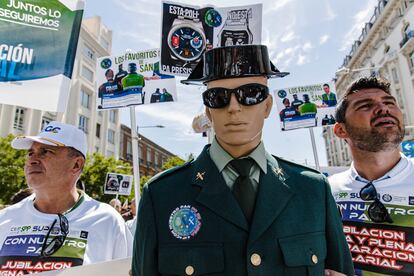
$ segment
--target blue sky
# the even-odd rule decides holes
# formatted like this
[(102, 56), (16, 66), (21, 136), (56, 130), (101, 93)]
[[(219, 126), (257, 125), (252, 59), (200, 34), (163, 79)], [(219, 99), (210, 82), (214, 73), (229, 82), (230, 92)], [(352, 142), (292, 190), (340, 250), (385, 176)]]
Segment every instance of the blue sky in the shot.
[[(344, 1), (318, 0), (262, 0), (263, 10), (262, 42), (269, 47), (271, 60), (282, 71), (292, 72), (289, 76), (282, 79), (271, 80), (269, 84), (272, 91), (279, 88), (312, 84), (330, 81), (335, 75), (335, 71), (339, 68), (353, 41), (358, 38), (364, 25), (372, 16), (377, 0), (360, 1), (356, 0)], [(137, 121), (139, 126), (146, 126), (162, 124), (166, 128), (143, 128), (139, 132), (168, 150), (184, 158), (190, 153), (199, 154), (208, 140), (192, 131), (191, 124), (193, 117), (203, 110), (201, 99), (202, 87), (180, 85), (177, 80), (178, 102), (136, 107)], [(97, 15), (101, 16), (104, 24), (113, 31), (113, 55), (123, 53), (127, 48), (137, 51), (160, 47), (161, 17), (161, 1), (155, 0), (86, 0), (84, 17), (89, 17)], [(283, 132), (279, 131), (278, 114), (275, 104), (271, 115), (266, 121), (263, 133), (263, 139), (268, 152), (299, 163), (314, 164), (314, 160), (309, 132), (305, 129)], [(180, 0), (180, 3), (196, 5), (234, 6), (261, 3), (253, 0), (199, 1)], [(325, 148), (321, 128), (314, 128), (320, 165), (327, 165)], [(129, 109), (122, 109), (120, 122), (129, 125)]]

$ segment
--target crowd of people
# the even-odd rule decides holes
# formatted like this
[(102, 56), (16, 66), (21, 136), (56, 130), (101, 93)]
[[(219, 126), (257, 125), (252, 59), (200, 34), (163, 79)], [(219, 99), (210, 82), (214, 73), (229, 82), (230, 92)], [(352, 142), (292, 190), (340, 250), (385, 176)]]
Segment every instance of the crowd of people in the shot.
[(131, 233), (135, 233), (136, 223), (136, 202), (134, 197), (128, 205), (128, 201), (127, 199), (123, 205), (120, 200), (116, 198), (110, 200), (109, 205), (110, 205), (119, 213), (120, 213), (126, 224), (131, 232)]
[[(153, 177), (144, 187), (137, 211), (133, 199), (127, 212), (118, 199), (111, 200), (110, 205), (91, 199), (77, 184), (83, 168), (87, 151), (85, 134), (73, 126), (53, 121), (37, 136), (17, 137), (11, 142), (14, 148), (27, 150), (27, 159), (24, 170), (29, 190), (15, 199), (16, 203), (0, 211), (0, 273), (28, 274), (39, 268), (46, 270), (64, 268), (63, 261), (68, 267), (118, 259), (132, 256), (132, 276), (173, 275), (366, 275), (414, 275), (413, 225), (414, 195), (411, 188), (414, 177), (414, 162), (400, 153), (399, 146), (404, 137), (404, 122), (402, 113), (387, 81), (374, 77), (357, 79), (337, 102), (333, 129), (336, 136), (345, 140), (352, 154), (353, 162), (348, 170), (327, 178), (317, 171), (270, 154), (266, 149), (262, 136), (263, 125), (271, 110), (273, 101), (268, 88), (268, 79), (288, 75), (277, 69), (269, 59), (266, 47), (261, 45), (240, 45), (216, 48), (206, 52), (201, 62), (183, 84), (201, 83), (207, 86), (202, 98), (215, 133), (212, 143), (206, 146), (197, 159)], [(300, 106), (308, 101), (305, 97), (303, 102), (298, 105), (298, 99), (283, 104), (293, 113), (297, 112), (295, 105)], [(326, 96), (327, 106), (337, 101), (335, 96)], [(232, 64), (224, 63), (220, 56), (232, 56)], [(238, 68), (238, 59), (249, 60)]]

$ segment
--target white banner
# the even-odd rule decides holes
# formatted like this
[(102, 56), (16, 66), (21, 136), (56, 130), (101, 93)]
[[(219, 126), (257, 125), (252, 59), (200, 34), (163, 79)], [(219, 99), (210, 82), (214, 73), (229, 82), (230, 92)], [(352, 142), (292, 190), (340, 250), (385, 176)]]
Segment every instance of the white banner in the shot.
[(65, 1), (51, 0), (42, 0), (32, 1), (23, 0), (19, 1), (0, 1), (0, 103), (20, 106), (54, 112), (61, 112), (65, 111), (68, 99), (74, 61), (82, 18), (84, 1), (80, 0)]

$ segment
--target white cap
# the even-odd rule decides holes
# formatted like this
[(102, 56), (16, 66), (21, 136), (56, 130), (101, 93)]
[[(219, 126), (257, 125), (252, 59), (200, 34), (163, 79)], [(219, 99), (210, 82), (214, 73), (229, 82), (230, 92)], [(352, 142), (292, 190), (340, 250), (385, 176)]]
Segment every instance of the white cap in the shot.
[(81, 130), (72, 125), (66, 124), (59, 122), (53, 121), (48, 124), (39, 134), (38, 136), (19, 136), (12, 140), (11, 146), (16, 149), (30, 149), (33, 142), (36, 142), (48, 145), (54, 146), (67, 147), (71, 147), (77, 150), (81, 153), (86, 157), (87, 151), (87, 144), (86, 137), (85, 133)]

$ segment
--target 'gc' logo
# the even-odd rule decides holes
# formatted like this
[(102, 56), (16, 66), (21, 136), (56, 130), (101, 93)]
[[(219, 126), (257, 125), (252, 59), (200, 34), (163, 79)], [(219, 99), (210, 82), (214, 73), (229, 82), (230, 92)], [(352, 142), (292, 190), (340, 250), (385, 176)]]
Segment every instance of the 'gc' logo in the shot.
[(58, 130), (62, 130), (60, 129), (62, 128), (58, 127), (49, 126), (44, 129), (45, 132), (49, 132), (58, 133)]

